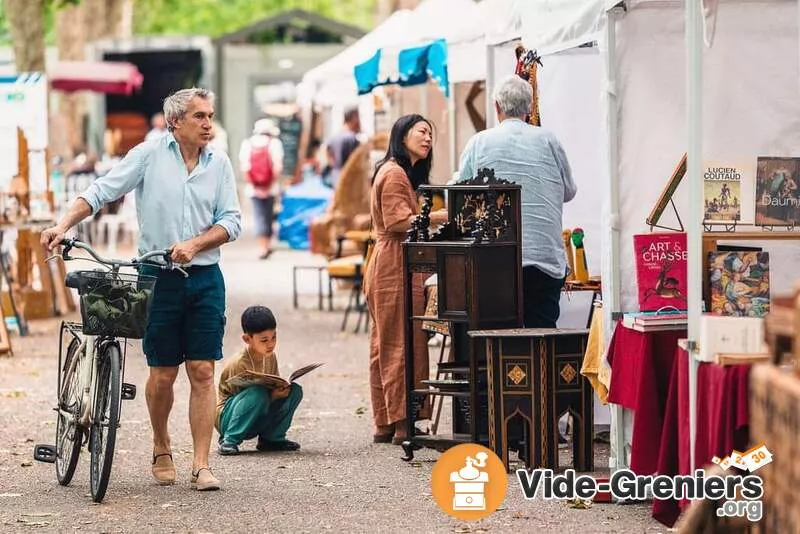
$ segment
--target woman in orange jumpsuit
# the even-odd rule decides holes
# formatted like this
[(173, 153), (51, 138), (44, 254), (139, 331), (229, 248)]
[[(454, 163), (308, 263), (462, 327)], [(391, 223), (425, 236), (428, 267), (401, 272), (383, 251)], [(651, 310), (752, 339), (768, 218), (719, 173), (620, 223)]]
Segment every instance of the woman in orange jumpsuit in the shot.
[[(416, 191), (419, 186), (428, 182), (432, 161), (433, 130), (430, 121), (419, 115), (408, 115), (400, 118), (393, 126), (386, 155), (377, 165), (371, 193), (371, 217), (377, 239), (365, 275), (365, 288), (368, 307), (373, 326), (370, 341), (370, 384), (374, 423), (376, 428), (374, 441), (400, 444), (406, 437), (405, 345), (404, 288), (404, 274), (402, 270), (402, 243), (414, 217), (420, 212)], [(415, 382), (429, 377), (428, 347), (422, 329), (414, 328)], [(424, 309), (424, 280), (428, 275), (423, 273), (413, 280), (413, 309)], [(430, 214), (432, 225), (443, 224), (447, 219), (446, 210), (440, 210)], [(423, 409), (419, 419), (430, 417)]]

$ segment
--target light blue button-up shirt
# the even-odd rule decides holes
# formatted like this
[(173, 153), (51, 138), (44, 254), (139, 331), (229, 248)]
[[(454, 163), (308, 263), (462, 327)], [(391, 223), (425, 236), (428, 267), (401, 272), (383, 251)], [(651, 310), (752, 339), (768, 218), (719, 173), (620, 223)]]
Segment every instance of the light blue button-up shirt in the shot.
[(498, 126), (475, 134), (468, 142), (461, 156), (459, 181), (470, 179), (482, 168), (494, 168), (495, 176), (521, 185), (522, 266), (535, 266), (553, 278), (563, 278), (566, 273), (566, 256), (562, 235), (562, 217), (563, 203), (571, 200), (577, 193), (565, 152), (555, 136), (548, 130), (530, 125), (518, 119), (506, 119)]
[[(107, 174), (98, 179), (81, 194), (95, 213), (106, 203), (117, 199), (135, 189), (137, 214), (140, 230), (139, 253), (168, 248), (176, 244), (193, 238), (204, 233), (214, 225), (219, 225), (227, 231), (230, 241), (236, 240), (241, 233), (241, 216), (233, 170), (228, 156), (209, 147), (204, 148), (195, 169), (189, 174), (173, 134), (169, 133), (161, 137), (143, 142), (135, 147)], [(218, 263), (220, 256), (219, 248), (199, 252), (188, 265), (210, 265)]]

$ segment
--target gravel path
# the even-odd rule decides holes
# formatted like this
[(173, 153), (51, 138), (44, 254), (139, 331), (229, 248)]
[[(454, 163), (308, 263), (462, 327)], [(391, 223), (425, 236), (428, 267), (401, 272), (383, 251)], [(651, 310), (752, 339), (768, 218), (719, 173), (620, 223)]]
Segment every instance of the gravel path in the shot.
[[(401, 461), (400, 447), (372, 445), (367, 368), (367, 334), (338, 331), (343, 312), (316, 311), (315, 282), (310, 272), (300, 281), (308, 295), (301, 300), (301, 310), (291, 309), (291, 264), (321, 264), (321, 260), (303, 252), (279, 250), (267, 261), (254, 260), (254, 245), (245, 239), (226, 247), (223, 263), (229, 298), (225, 352), (230, 355), (240, 345), (239, 314), (249, 304), (264, 304), (273, 308), (279, 321), (278, 357), (283, 375), (310, 361), (325, 361), (326, 366), (301, 379), (305, 394), (288, 437), (302, 443), (299, 453), (256, 454), (253, 441), (246, 444), (247, 454), (222, 458), (212, 449), (212, 468), (224, 484), (221, 492), (201, 493), (190, 490), (191, 442), (188, 425), (188, 382), (183, 372), (178, 379), (171, 428), (179, 482), (173, 487), (156, 487), (150, 476), (151, 435), (143, 391), (147, 370), (138, 342), (130, 345), (125, 380), (137, 384), (140, 393), (135, 400), (124, 402), (113, 473), (104, 504), (91, 503), (88, 481), (88, 456), (84, 450), (71, 487), (58, 486), (53, 465), (32, 462), (32, 444), (53, 442), (55, 416), (53, 412), (58, 320), (35, 321), (29, 338), (13, 337), (14, 358), (0, 358), (0, 511), (1, 532), (255, 532), (522, 532), (663, 532), (667, 530), (650, 518), (648, 505), (595, 504), (591, 509), (573, 509), (563, 502), (525, 501), (515, 481), (511, 483), (503, 508), (478, 523), (463, 523), (441, 513), (430, 496), (430, 471), (439, 453), (421, 450), (412, 464)], [(598, 445), (596, 464), (607, 465), (607, 451)], [(342, 291), (337, 297), (339, 310), (347, 297)]]

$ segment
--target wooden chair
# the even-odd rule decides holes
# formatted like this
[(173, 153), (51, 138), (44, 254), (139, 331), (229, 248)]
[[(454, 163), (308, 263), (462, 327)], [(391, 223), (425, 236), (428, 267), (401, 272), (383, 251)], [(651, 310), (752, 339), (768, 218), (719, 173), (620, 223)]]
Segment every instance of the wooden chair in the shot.
[[(345, 330), (350, 313), (357, 312), (358, 316), (354, 333), (358, 333), (367, 310), (366, 303), (362, 298), (363, 286), (363, 278), (368, 263), (371, 247), (375, 239), (374, 235), (368, 231), (349, 231), (339, 239), (339, 252), (343, 241), (348, 240), (361, 244), (362, 253), (345, 256), (340, 256), (330, 260), (326, 267), (329, 280), (337, 280), (344, 281), (350, 284), (350, 292), (342, 323), (341, 330)], [(364, 323), (364, 332), (368, 330), (368, 318)], [(331, 307), (332, 292), (329, 290), (329, 307)]]

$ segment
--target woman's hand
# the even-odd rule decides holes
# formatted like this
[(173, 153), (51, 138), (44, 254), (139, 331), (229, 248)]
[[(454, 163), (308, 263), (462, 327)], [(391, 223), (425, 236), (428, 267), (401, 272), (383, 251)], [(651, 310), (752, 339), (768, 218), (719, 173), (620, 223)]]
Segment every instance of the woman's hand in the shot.
[(446, 207), (441, 209), (430, 213), (430, 220), (431, 224), (436, 225), (441, 225), (445, 223), (449, 220), (449, 216)]

